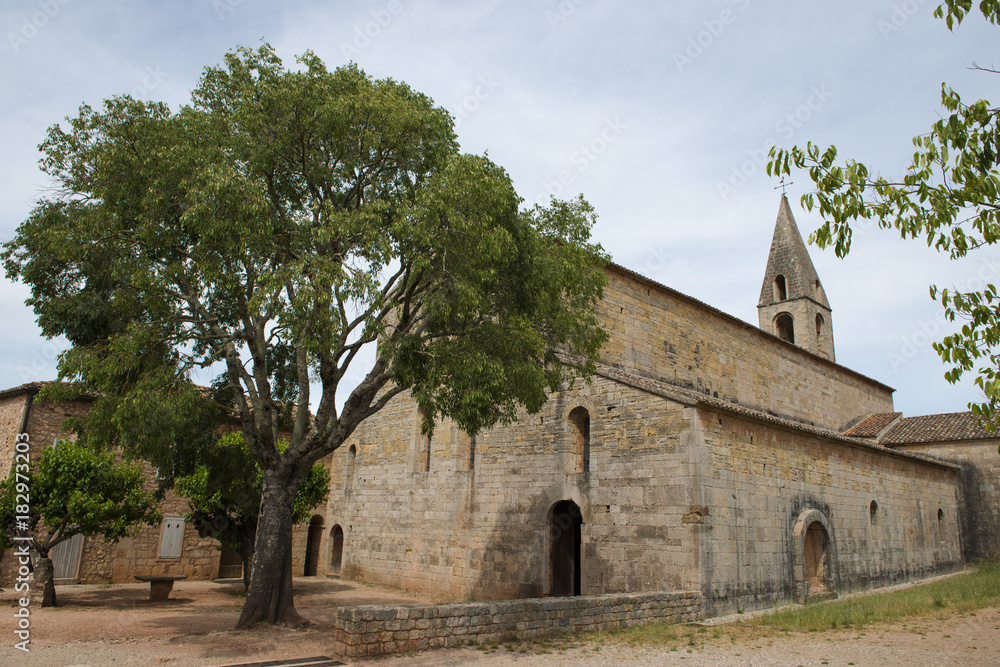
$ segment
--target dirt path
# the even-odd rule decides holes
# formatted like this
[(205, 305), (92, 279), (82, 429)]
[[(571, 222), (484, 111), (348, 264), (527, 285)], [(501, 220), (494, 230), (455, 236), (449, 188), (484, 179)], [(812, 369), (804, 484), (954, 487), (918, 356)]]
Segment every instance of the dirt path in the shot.
[[(149, 603), (147, 585), (89, 586), (59, 587), (60, 608), (32, 610), (32, 650), (27, 654), (14, 648), (14, 591), (0, 592), (0, 665), (91, 666), (167, 665), (171, 667), (231, 665), (237, 663), (332, 655), (330, 628), (338, 606), (371, 603), (426, 603), (432, 600), (386, 589), (372, 588), (352, 582), (320, 578), (296, 580), (297, 608), (317, 626), (307, 630), (275, 629), (245, 632), (232, 631), (242, 605), (241, 584), (216, 582), (179, 582), (167, 603)], [(366, 663), (381, 667), (437, 665), (516, 666), (701, 665), (890, 665), (894, 667), (916, 667), (926, 665), (1000, 665), (1000, 608), (989, 608), (973, 614), (936, 619), (923, 619), (861, 631), (838, 631), (753, 639), (725, 628), (710, 628), (661, 647), (636, 648), (609, 642), (534, 644), (523, 654), (520, 646), (500, 647), (488, 652), (474, 648), (395, 657)]]

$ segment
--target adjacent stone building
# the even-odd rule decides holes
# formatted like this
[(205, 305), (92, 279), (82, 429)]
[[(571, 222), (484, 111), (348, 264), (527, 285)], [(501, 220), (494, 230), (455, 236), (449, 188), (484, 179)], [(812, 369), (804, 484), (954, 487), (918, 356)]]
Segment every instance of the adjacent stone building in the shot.
[(470, 438), (446, 420), (430, 440), (420, 435), (420, 415), (413, 401), (402, 395), (360, 428), (348, 445), (335, 452), (320, 571), (440, 594), (457, 600), (682, 590), (701, 591), (705, 615), (763, 607), (809, 595), (846, 592), (963, 568), (963, 467), (908, 446), (890, 446), (849, 432), (870, 415), (893, 413), (892, 388), (835, 363), (830, 306), (786, 202), (782, 197), (759, 303), (759, 329), (615, 264), (607, 267), (608, 285), (598, 313), (610, 336), (594, 378), (552, 395), (542, 411)]
[(988, 431), (981, 426), (977, 417), (970, 412), (905, 417), (899, 413), (873, 414), (852, 428), (847, 434), (867, 438), (884, 446), (902, 451), (915, 452), (932, 455), (960, 466), (961, 495), (960, 506), (963, 554), (967, 561), (1000, 557), (1000, 453), (1000, 433)]
[[(76, 536), (58, 545), (51, 551), (57, 584), (90, 583), (135, 583), (134, 575), (184, 575), (191, 579), (242, 577), (242, 565), (237, 553), (220, 550), (218, 540), (199, 536), (197, 530), (183, 519), (188, 507), (186, 500), (169, 490), (158, 508), (165, 518), (158, 526), (144, 526), (133, 536), (113, 544), (96, 537)], [(76, 435), (63, 430), (63, 423), (68, 417), (84, 415), (90, 408), (94, 399), (84, 396), (76, 400), (56, 403), (35, 398), (45, 383), (35, 382), (0, 391), (0, 480), (10, 475), (18, 434), (27, 433), (32, 460), (38, 457), (45, 448), (56, 446), (63, 439), (73, 439)], [(315, 528), (295, 526), (293, 549), (293, 572), (298, 575), (315, 573), (318, 560), (319, 534)], [(0, 587), (13, 581), (18, 561), (0, 556)], [(155, 471), (146, 463), (145, 468), (148, 489), (155, 488)], [(322, 517), (317, 516), (312, 520), (322, 522)]]

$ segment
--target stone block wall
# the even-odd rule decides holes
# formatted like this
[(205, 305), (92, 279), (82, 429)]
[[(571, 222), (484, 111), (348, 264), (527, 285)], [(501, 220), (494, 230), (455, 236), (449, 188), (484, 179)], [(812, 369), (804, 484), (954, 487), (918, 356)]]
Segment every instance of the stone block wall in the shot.
[[(336, 451), (321, 563), (330, 567), (330, 531), (338, 524), (344, 530), (343, 576), (424, 591), (457, 600), (537, 597), (551, 593), (550, 549), (553, 506), (568, 499), (581, 509), (581, 593), (687, 590), (697, 585), (697, 554), (683, 517), (692, 503), (684, 432), (690, 428), (682, 405), (599, 376), (589, 385), (580, 381), (573, 390), (553, 395), (538, 415), (522, 416), (516, 424), (482, 433), (477, 439), (473, 464), (469, 466), (470, 440), (449, 421), (439, 425), (431, 441), (430, 470), (425, 470), (426, 457), (415, 404), (402, 395), (360, 428), (350, 443)], [(590, 471), (575, 472), (577, 434), (568, 414), (579, 406), (590, 412)]]
[[(31, 400), (28, 394), (22, 393), (0, 398), (0, 479), (5, 479), (10, 475), (15, 458), (15, 446), (17, 442), (17, 435), (21, 432), (26, 411)], [(33, 449), (34, 443), (30, 443)]]
[[(191, 523), (185, 522), (180, 558), (160, 558), (162, 525), (144, 526), (133, 537), (123, 539), (114, 545), (114, 564), (111, 579), (116, 583), (133, 583), (135, 575), (182, 575), (194, 580), (212, 579), (218, 576), (220, 556), (219, 542), (213, 538), (200, 536)], [(159, 506), (160, 512), (166, 517), (181, 517), (188, 508), (186, 500), (169, 490)], [(83, 579), (81, 572), (81, 583), (96, 583)], [(149, 474), (147, 478), (152, 483), (153, 476)], [(85, 548), (85, 561), (88, 554)]]
[(896, 446), (898, 450), (930, 454), (959, 465), (963, 492), (960, 508), (964, 555), (967, 560), (1000, 557), (1000, 456), (997, 452), (999, 439), (941, 443), (931, 443)]
[(828, 534), (826, 584), (836, 594), (954, 571), (964, 566), (960, 545), (958, 470), (953, 466), (897, 455), (885, 448), (867, 447), (707, 409), (696, 409), (699, 431), (693, 436), (705, 442), (699, 450), (697, 486), (704, 515), (696, 518), (703, 580), (701, 588), (707, 616), (765, 607), (802, 596), (803, 535), (796, 535), (796, 523), (809, 511), (823, 516)]
[(602, 325), (612, 336), (601, 352), (602, 360), (607, 364), (674, 385), (681, 386), (754, 409), (840, 432), (850, 423), (870, 413), (892, 412), (892, 389), (862, 375), (786, 343), (749, 324), (684, 295), (614, 265), (608, 269), (609, 284), (598, 310)]
[(537, 599), (484, 603), (464, 603), (429, 606), (361, 606), (340, 608), (334, 627), (334, 652), (343, 657), (356, 658), (504, 640), (510, 637), (527, 638), (556, 634), (619, 629), (659, 621), (678, 623), (694, 621), (701, 617), (700, 596), (694, 592), (623, 594), (550, 599)]

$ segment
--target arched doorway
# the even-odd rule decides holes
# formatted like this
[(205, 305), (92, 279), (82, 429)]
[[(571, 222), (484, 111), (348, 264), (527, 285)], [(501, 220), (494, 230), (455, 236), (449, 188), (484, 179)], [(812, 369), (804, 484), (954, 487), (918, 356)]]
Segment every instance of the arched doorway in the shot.
[(319, 515), (315, 515), (311, 520), (308, 532), (304, 569), (304, 576), (316, 576), (323, 530), (323, 518)]
[(826, 530), (820, 522), (816, 521), (810, 524), (805, 534), (803, 563), (805, 580), (809, 585), (809, 595), (828, 593), (829, 589), (827, 585), (827, 545), (829, 540)]
[(335, 525), (331, 531), (331, 556), (330, 573), (339, 575), (341, 570), (343, 552), (344, 534), (341, 525)]
[(800, 514), (792, 529), (792, 559), (795, 595), (800, 602), (806, 602), (811, 595), (835, 596), (839, 580), (837, 566), (836, 536), (831, 523), (823, 513), (816, 509), (807, 509)]
[(581, 556), (582, 514), (578, 505), (574, 501), (564, 500), (554, 504), (551, 513), (550, 536), (550, 594), (554, 596), (576, 596), (581, 594)]

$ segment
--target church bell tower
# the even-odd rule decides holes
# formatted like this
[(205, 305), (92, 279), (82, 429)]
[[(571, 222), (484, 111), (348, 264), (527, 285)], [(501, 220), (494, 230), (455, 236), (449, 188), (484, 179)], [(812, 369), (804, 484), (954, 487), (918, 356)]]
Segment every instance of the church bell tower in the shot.
[(835, 361), (831, 308), (794, 219), (787, 197), (782, 195), (758, 306), (760, 328), (821, 357)]

